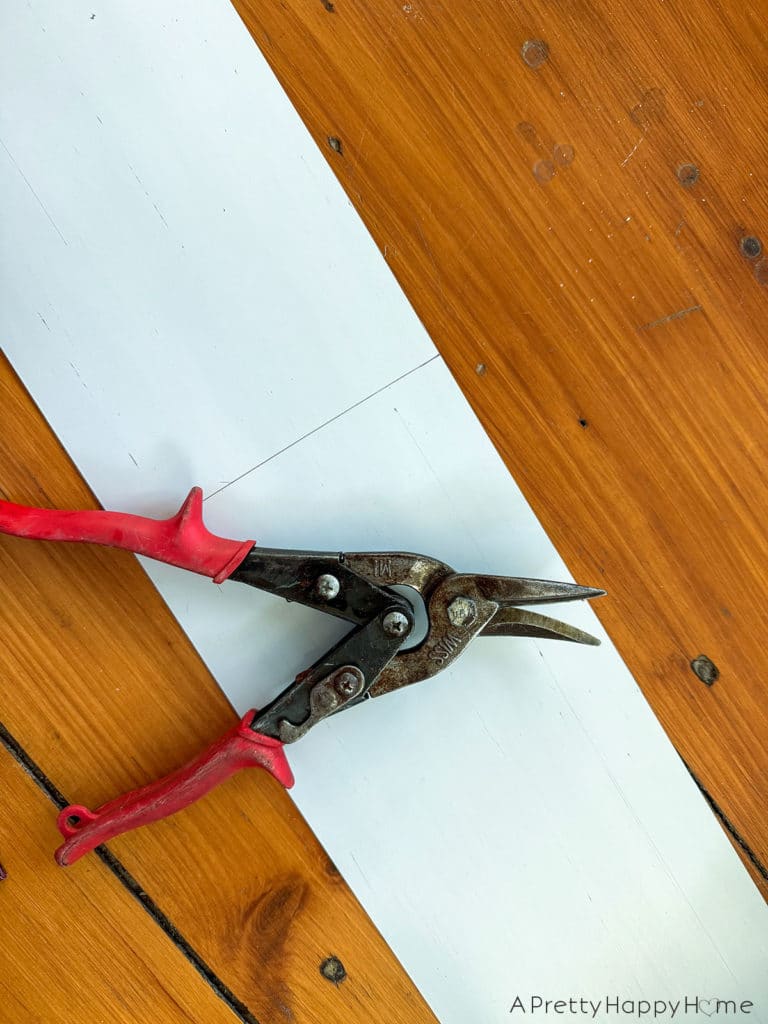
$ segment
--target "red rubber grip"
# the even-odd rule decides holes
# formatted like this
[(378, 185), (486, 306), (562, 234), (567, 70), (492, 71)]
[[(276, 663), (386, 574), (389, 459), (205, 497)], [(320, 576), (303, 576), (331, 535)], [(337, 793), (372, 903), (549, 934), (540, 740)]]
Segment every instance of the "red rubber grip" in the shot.
[(74, 542), (90, 542), (124, 549), (210, 577), (217, 583), (222, 583), (237, 568), (254, 545), (253, 541), (235, 541), (219, 537), (209, 532), (202, 522), (202, 490), (196, 486), (190, 492), (178, 513), (167, 520), (157, 520), (130, 514), (98, 510), (78, 511), (51, 510), (23, 506), (0, 500), (0, 532), (26, 538)]
[(234, 727), (203, 753), (181, 768), (154, 782), (116, 798), (93, 811), (81, 805), (71, 805), (63, 809), (58, 816), (57, 825), (65, 840), (55, 853), (56, 862), (62, 866), (70, 865), (97, 846), (125, 832), (169, 816), (190, 805), (240, 769), (248, 767), (260, 767), (268, 771), (286, 788), (291, 788), (294, 778), (280, 741), (253, 731), (248, 727), (256, 712), (252, 710)]

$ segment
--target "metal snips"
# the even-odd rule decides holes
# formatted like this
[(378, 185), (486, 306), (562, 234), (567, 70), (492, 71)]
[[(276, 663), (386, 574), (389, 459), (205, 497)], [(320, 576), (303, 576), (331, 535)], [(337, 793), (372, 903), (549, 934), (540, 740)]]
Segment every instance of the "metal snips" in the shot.
[[(93, 811), (79, 804), (63, 808), (57, 822), (65, 841), (56, 852), (56, 860), (64, 866), (116, 835), (167, 816), (190, 804), (242, 767), (259, 766), (288, 788), (294, 780), (283, 749), (329, 716), (437, 674), (453, 662), (475, 637), (533, 637), (596, 645), (599, 641), (582, 630), (532, 610), (527, 606), (592, 598), (604, 591), (572, 584), (513, 577), (458, 573), (445, 563), (424, 555), (401, 552), (331, 553), (269, 549), (212, 535), (202, 523), (202, 490), (194, 488), (176, 515), (163, 521), (117, 512), (44, 510), (0, 501), (0, 532), (26, 538), (94, 543), (122, 548), (211, 577), (217, 584), (231, 579), (338, 617), (352, 626), (344, 638), (293, 680), (264, 709), (249, 711), (235, 727), (192, 761), (166, 777), (118, 797)], [(422, 600), (426, 616), (426, 633), (415, 639), (415, 604)]]

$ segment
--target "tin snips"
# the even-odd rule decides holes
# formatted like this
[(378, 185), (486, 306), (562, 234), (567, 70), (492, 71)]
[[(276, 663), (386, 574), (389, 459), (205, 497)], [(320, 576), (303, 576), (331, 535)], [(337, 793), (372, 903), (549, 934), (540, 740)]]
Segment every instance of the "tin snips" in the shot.
[[(98, 845), (126, 831), (167, 816), (189, 805), (240, 768), (258, 766), (270, 772), (283, 786), (290, 787), (294, 780), (283, 749), (329, 716), (435, 675), (453, 662), (476, 636), (546, 638), (594, 645), (600, 641), (574, 627), (531, 610), (527, 606), (592, 598), (603, 594), (601, 590), (571, 584), (523, 578), (458, 573), (442, 562), (422, 555), (402, 552), (330, 553), (270, 549), (214, 536), (202, 523), (202, 490), (194, 488), (176, 515), (164, 521), (115, 512), (45, 510), (0, 501), (0, 532), (21, 537), (55, 541), (88, 542), (123, 548), (212, 578), (217, 583), (232, 579), (343, 619), (352, 626), (342, 640), (284, 688), (266, 708), (249, 711), (240, 722), (206, 751), (170, 775), (116, 798), (93, 811), (79, 804), (63, 808), (57, 821), (65, 841), (56, 852), (57, 862), (67, 866)], [(426, 634), (414, 645), (415, 606), (404, 594), (416, 592), (423, 602), (427, 619)]]

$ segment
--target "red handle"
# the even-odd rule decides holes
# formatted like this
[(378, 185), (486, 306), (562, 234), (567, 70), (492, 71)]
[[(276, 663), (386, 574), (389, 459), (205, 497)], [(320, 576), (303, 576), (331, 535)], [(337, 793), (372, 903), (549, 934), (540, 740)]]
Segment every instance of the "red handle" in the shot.
[(183, 767), (156, 781), (112, 800), (93, 811), (79, 805), (71, 805), (63, 809), (58, 816), (57, 825), (65, 840), (55, 853), (56, 860), (60, 866), (68, 866), (100, 844), (130, 830), (172, 815), (200, 798), (241, 768), (260, 767), (268, 771), (286, 788), (293, 786), (294, 778), (280, 741), (253, 731), (248, 727), (256, 712), (250, 710), (241, 721), (208, 749)]
[(177, 515), (165, 520), (156, 520), (131, 514), (96, 510), (84, 511), (50, 510), (23, 506), (0, 500), (0, 532), (27, 538), (58, 541), (89, 542), (126, 549), (213, 578), (214, 582), (221, 583), (236, 569), (254, 545), (253, 541), (240, 542), (219, 537), (209, 532), (202, 522), (202, 489), (196, 487), (191, 490)]

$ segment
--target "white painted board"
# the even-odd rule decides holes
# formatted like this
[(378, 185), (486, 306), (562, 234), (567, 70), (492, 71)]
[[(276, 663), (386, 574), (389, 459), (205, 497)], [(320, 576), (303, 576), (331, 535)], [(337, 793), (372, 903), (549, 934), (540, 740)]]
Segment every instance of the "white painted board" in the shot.
[[(168, 515), (194, 482), (215, 495), (205, 505), (212, 530), (278, 547), (422, 550), (461, 569), (568, 579), (566, 569), (487, 439), (331, 173), (227, 0), (74, 7), (34, 0), (3, 12), (0, 38), (1, 338), (12, 361), (105, 507)], [(428, 682), (333, 719), (291, 749), (297, 803), (443, 1024), (488, 1024), (530, 1016), (532, 997), (669, 1001), (717, 997), (755, 1002), (739, 1020), (768, 1021), (768, 911), (609, 641), (599, 650), (525, 640), (477, 640), (453, 668)], [(239, 711), (264, 701), (338, 635), (337, 623), (262, 594), (145, 562), (162, 594)], [(589, 608), (563, 607), (568, 620), (601, 634)], [(712, 1003), (696, 1012), (679, 1004), (675, 1018), (707, 1020)], [(588, 1020), (629, 1019), (602, 1004)], [(529, 1013), (509, 1013), (518, 995)], [(668, 1004), (656, 1019), (673, 1019)]]

